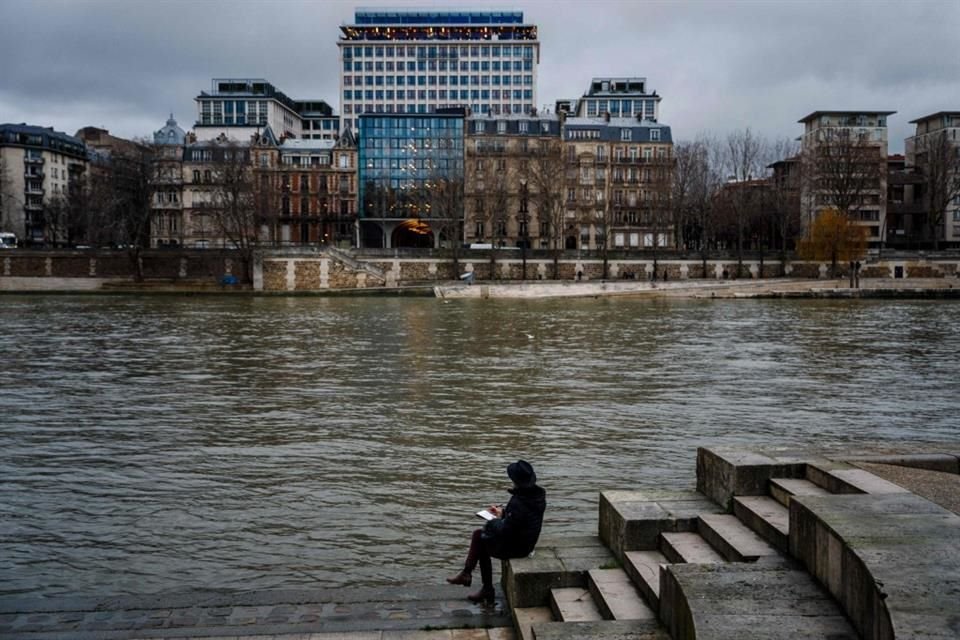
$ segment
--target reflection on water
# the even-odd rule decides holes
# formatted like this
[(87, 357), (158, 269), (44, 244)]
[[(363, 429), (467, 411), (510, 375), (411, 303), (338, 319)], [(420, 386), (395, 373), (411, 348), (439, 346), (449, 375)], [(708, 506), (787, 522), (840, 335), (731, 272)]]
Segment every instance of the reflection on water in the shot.
[(556, 534), (595, 528), (596, 493), (599, 489), (692, 483), (695, 446), (710, 443), (834, 444), (956, 437), (960, 340), (952, 322), (959, 306), (952, 303), (840, 301), (440, 301), (427, 299), (0, 297), (0, 596), (147, 593), (203, 588), (253, 589), (435, 583), (459, 566), (477, 506), (504, 499), (505, 465), (519, 456), (534, 462), (550, 503), (545, 533)]

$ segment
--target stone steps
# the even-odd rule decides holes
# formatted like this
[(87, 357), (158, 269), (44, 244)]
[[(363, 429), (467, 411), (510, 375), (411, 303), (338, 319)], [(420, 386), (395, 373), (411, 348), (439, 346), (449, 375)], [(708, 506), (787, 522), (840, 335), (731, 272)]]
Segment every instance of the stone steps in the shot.
[(574, 587), (587, 588), (587, 571), (609, 564), (613, 559), (609, 551), (596, 536), (571, 536), (547, 541), (537, 546), (536, 553), (531, 557), (507, 560), (503, 562), (504, 589), (509, 605), (514, 608), (549, 607), (550, 591), (557, 588)]
[(760, 563), (690, 564), (672, 565), (664, 571), (660, 616), (674, 640), (808, 640), (829, 638), (833, 640), (858, 640), (858, 636), (836, 603), (810, 575), (789, 561), (782, 560)]
[(550, 606), (554, 619), (564, 622), (577, 621), (594, 621), (604, 619), (594, 600), (590, 590), (578, 587), (560, 588), (551, 590), (550, 597)]
[(626, 551), (645, 550), (657, 550), (659, 546), (659, 535), (664, 532), (696, 532), (697, 518), (704, 513), (723, 513), (724, 509), (700, 493), (693, 491), (605, 491), (600, 493), (599, 516), (599, 530), (600, 538), (618, 560), (622, 562)]
[(720, 563), (726, 561), (700, 534), (692, 533), (667, 533), (661, 534), (661, 541), (660, 552), (672, 563)]
[(796, 529), (791, 535), (791, 551), (840, 603), (855, 627), (866, 638), (960, 638), (960, 554), (957, 550), (957, 541), (960, 537), (960, 516), (912, 493), (887, 493), (797, 498), (791, 505), (791, 517)]
[(779, 556), (779, 552), (756, 533), (745, 525), (735, 515), (705, 514), (700, 517), (699, 529), (700, 534), (704, 540), (729, 562), (752, 562), (762, 557)]
[(654, 611), (659, 611), (660, 569), (670, 563), (660, 551), (631, 551), (625, 553), (624, 564), (624, 570), (643, 596), (645, 600)]
[(782, 478), (771, 478), (769, 482), (769, 490), (771, 497), (788, 509), (790, 500), (794, 496), (809, 496), (830, 495), (830, 492), (808, 480), (804, 479)]
[(906, 489), (866, 471), (844, 463), (821, 463), (807, 465), (806, 471), (807, 479), (832, 494), (868, 494), (877, 495), (910, 493)]
[(666, 631), (654, 620), (606, 620), (589, 622), (546, 622), (533, 625), (533, 637), (537, 640), (672, 640)]
[(621, 569), (597, 569), (589, 571), (588, 578), (589, 590), (598, 608), (604, 619), (613, 620), (656, 620), (658, 615), (643, 600), (627, 573)]
[(742, 496), (733, 498), (733, 506), (734, 514), (739, 520), (778, 550), (782, 552), (787, 552), (789, 547), (789, 511), (782, 505), (772, 498), (767, 496)]
[(512, 611), (512, 615), (514, 624), (514, 628), (520, 640), (534, 640), (535, 636), (533, 630), (533, 626), (540, 623), (551, 622), (553, 619), (552, 613), (549, 607), (515, 607)]

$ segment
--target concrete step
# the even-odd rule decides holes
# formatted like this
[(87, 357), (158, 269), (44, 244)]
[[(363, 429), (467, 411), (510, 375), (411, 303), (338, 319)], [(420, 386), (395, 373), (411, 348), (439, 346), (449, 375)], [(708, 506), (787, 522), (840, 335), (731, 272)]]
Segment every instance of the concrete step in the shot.
[(520, 640), (534, 640), (535, 636), (532, 628), (535, 624), (553, 621), (552, 611), (547, 607), (527, 607), (525, 608), (514, 608), (513, 611), (514, 628)]
[(666, 631), (655, 620), (606, 620), (589, 622), (549, 622), (534, 624), (533, 629), (534, 637), (538, 640), (672, 640)]
[(781, 552), (787, 552), (789, 545), (789, 510), (772, 498), (765, 496), (741, 496), (734, 498), (733, 504), (734, 514), (739, 519), (748, 527)]
[(703, 537), (696, 533), (662, 533), (661, 538), (661, 553), (672, 563), (721, 563), (726, 561)]
[(866, 494), (879, 495), (905, 493), (910, 492), (906, 489), (866, 471), (845, 463), (833, 463), (808, 464), (806, 469), (807, 479), (832, 494)]
[(756, 533), (743, 524), (736, 516), (725, 514), (705, 514), (700, 517), (699, 532), (703, 539), (707, 542), (727, 560), (734, 562), (752, 562), (761, 557), (778, 556), (779, 552)]
[(808, 480), (804, 479), (782, 478), (772, 478), (770, 481), (770, 495), (777, 501), (785, 507), (789, 507), (789, 501), (792, 496), (810, 496), (831, 495), (828, 491)]
[(660, 551), (626, 551), (623, 565), (626, 573), (637, 587), (650, 607), (655, 611), (659, 611), (660, 572), (662, 567), (670, 563)]
[(605, 619), (594, 602), (590, 590), (577, 587), (552, 589), (550, 593), (550, 608), (555, 619), (563, 622), (578, 621), (592, 621)]
[(524, 608), (549, 606), (550, 590), (555, 588), (574, 587), (586, 588), (586, 571), (609, 564), (613, 559), (609, 551), (596, 536), (568, 536), (543, 541), (537, 546), (535, 554), (531, 557), (503, 561), (504, 589), (510, 606)]
[(642, 491), (604, 491), (600, 493), (599, 514), (599, 530), (600, 538), (618, 560), (623, 561), (625, 551), (644, 550), (657, 550), (659, 542), (658, 537), (661, 532), (680, 532), (695, 531), (697, 517), (702, 513), (721, 513), (725, 510), (700, 493), (693, 491), (666, 491), (646, 490)]
[(874, 495), (839, 495), (797, 498), (790, 506), (795, 530), (791, 538), (791, 551), (838, 600), (856, 629), (866, 638), (959, 638), (960, 634), (960, 557), (956, 543), (960, 538), (960, 516), (916, 495), (899, 493)]
[(671, 564), (664, 572), (664, 576), (660, 617), (675, 640), (824, 640), (857, 640), (858, 636), (835, 601), (812, 576), (787, 560), (754, 563), (696, 564)]
[(656, 614), (645, 602), (625, 571), (621, 569), (595, 569), (588, 572), (588, 587), (598, 608), (605, 619), (622, 620), (656, 620)]

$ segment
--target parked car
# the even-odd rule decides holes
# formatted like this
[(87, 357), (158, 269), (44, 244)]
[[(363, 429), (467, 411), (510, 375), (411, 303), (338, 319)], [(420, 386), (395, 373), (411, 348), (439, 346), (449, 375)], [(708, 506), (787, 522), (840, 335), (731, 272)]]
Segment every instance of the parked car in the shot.
[(18, 240), (16, 235), (12, 233), (6, 232), (0, 232), (0, 249), (13, 249), (18, 247)]

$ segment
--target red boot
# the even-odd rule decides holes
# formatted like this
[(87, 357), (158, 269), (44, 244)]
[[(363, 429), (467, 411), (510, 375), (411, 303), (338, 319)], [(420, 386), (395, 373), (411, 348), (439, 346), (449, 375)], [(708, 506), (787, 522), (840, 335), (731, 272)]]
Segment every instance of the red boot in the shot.
[(446, 579), (449, 584), (456, 585), (460, 585), (469, 587), (472, 583), (472, 574), (465, 569), (455, 576)]
[(493, 604), (495, 599), (495, 592), (493, 586), (484, 586), (481, 590), (475, 593), (468, 595), (467, 599), (476, 604)]

